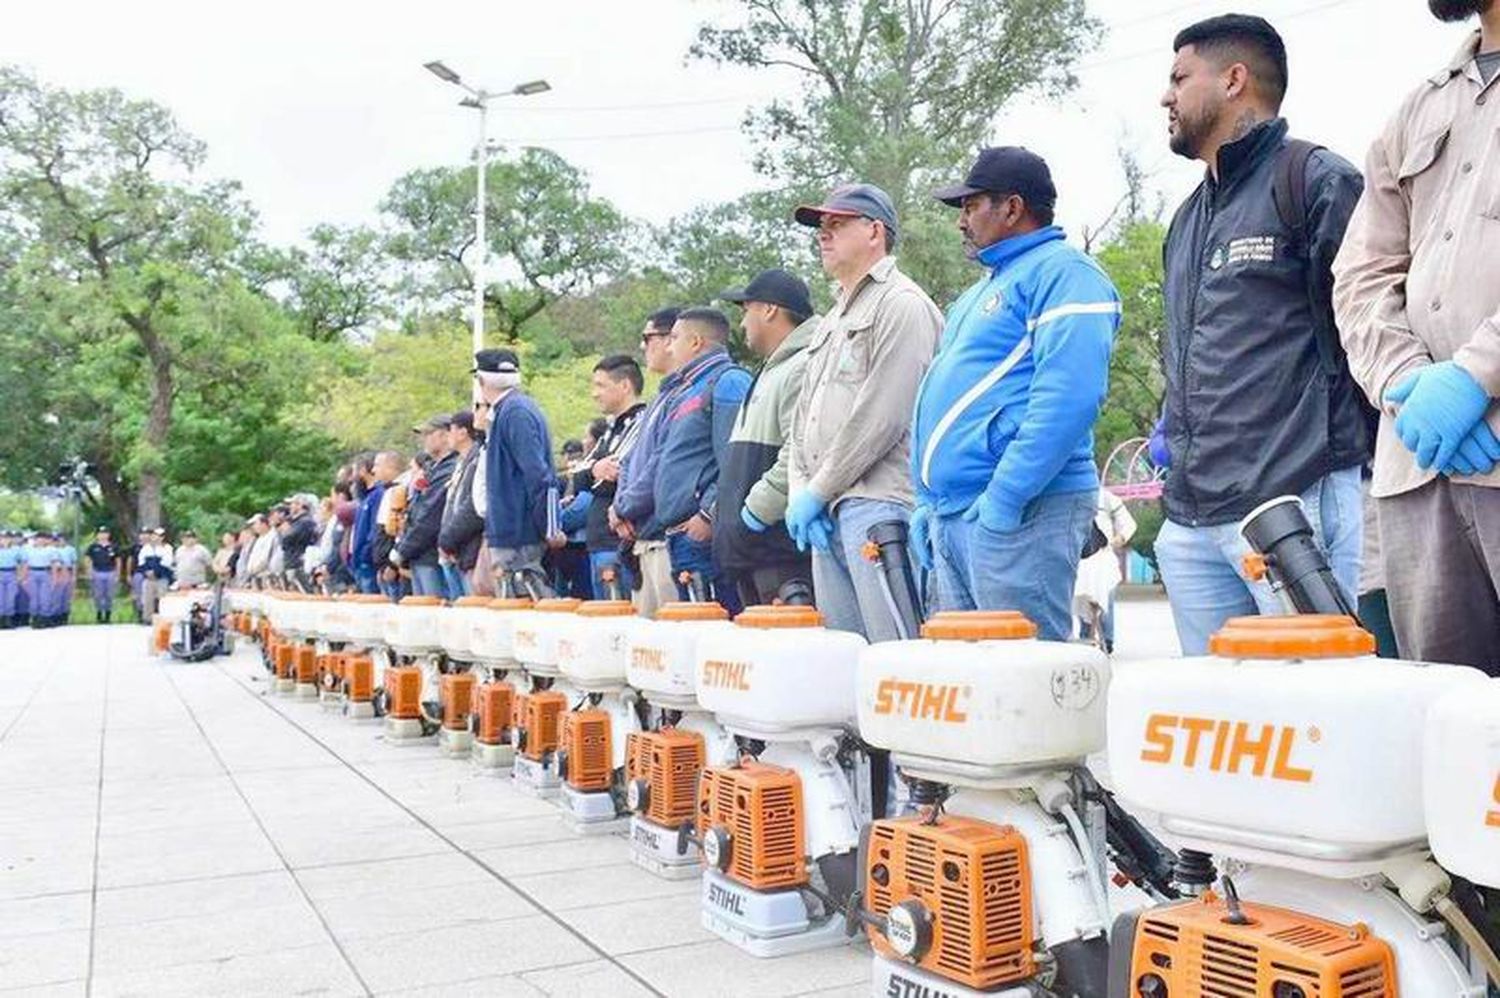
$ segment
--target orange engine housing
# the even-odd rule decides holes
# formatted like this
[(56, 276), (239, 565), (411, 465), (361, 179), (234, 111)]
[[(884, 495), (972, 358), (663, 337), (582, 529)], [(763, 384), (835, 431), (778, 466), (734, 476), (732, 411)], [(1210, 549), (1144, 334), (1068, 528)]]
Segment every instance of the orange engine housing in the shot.
[(344, 664), (347, 656), (342, 653), (335, 652), (317, 655), (317, 680), (320, 688), (326, 690), (336, 690), (344, 677)]
[(477, 711), (478, 719), (476, 740), (487, 745), (501, 745), (508, 741), (510, 731), (513, 726), (512, 713), (515, 696), (514, 686), (509, 682), (497, 681), (480, 685), (477, 692)]
[(296, 647), (290, 643), (283, 640), (272, 644), (272, 661), (276, 676), (282, 679), (292, 679), (294, 655)]
[(573, 789), (581, 791), (608, 791), (613, 781), (611, 723), (609, 713), (596, 709), (583, 709), (564, 713), (560, 748), (566, 753), (564, 778)]
[(806, 883), (804, 808), (800, 778), (794, 770), (755, 761), (746, 761), (736, 766), (703, 769), (698, 788), (697, 832), (700, 838), (716, 829), (729, 834), (728, 857), (721, 861), (724, 872), (736, 881), (757, 891), (797, 886)]
[(540, 763), (548, 755), (559, 748), (561, 717), (567, 710), (567, 698), (563, 693), (549, 690), (518, 695), (514, 700), (520, 713), (518, 746), (524, 757)]
[(307, 644), (299, 644), (294, 647), (293, 664), (293, 677), (297, 683), (310, 685), (316, 683), (318, 670), (317, 654), (314, 646)]
[(368, 702), (373, 698), (374, 684), (374, 661), (369, 655), (348, 655), (345, 659), (343, 676), (347, 698), (352, 702)]
[(167, 651), (170, 645), (171, 627), (171, 622), (158, 616), (152, 620), (152, 630), (151, 649), (156, 653), (163, 653)]
[(450, 730), (459, 731), (466, 730), (473, 710), (474, 691), (477, 685), (477, 677), (467, 672), (443, 674), (440, 681), (440, 691), (443, 707), (443, 726)]
[(387, 713), (391, 718), (403, 720), (414, 720), (421, 718), (421, 706), (420, 697), (422, 682), (422, 670), (414, 665), (386, 668), (384, 675), (384, 683), (387, 696)]
[(706, 751), (704, 737), (698, 732), (667, 728), (657, 731), (628, 733), (626, 749), (626, 785), (634, 785), (638, 813), (655, 824), (670, 828), (692, 823), (696, 814), (699, 777), (705, 765)]
[[(907, 958), (923, 969), (980, 991), (1035, 976), (1034, 921), (1027, 843), (1014, 828), (962, 816), (942, 815), (930, 825), (920, 816), (878, 820), (869, 827), (863, 871), (867, 909), (873, 914), (885, 917), (896, 904), (919, 901), (930, 921), (930, 938)], [(882, 932), (871, 926), (867, 932), (874, 948), (886, 956), (901, 959)]]
[[(1286, 909), (1246, 902), (1240, 906), (1249, 924), (1230, 924), (1228, 905), (1211, 890), (1200, 897), (1124, 916), (1116, 923), (1111, 961), (1129, 955), (1128, 995), (1140, 994), (1149, 977), (1159, 978), (1171, 998), (1249, 998), (1287, 993), (1328, 998), (1398, 998), (1393, 950), (1362, 924), (1344, 925)], [(1111, 979), (1121, 976), (1111, 967)], [(1122, 923), (1134, 921), (1133, 931)]]

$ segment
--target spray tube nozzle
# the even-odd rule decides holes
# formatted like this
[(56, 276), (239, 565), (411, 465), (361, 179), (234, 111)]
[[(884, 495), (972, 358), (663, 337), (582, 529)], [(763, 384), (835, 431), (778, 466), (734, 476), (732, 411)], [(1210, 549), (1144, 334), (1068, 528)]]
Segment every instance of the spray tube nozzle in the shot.
[(874, 524), (867, 532), (867, 542), (863, 550), (864, 556), (880, 569), (878, 576), (880, 586), (900, 638), (906, 641), (918, 637), (923, 617), (918, 593), (907, 552), (908, 541), (907, 524), (900, 520), (890, 520)]
[(1247, 515), (1240, 525), (1240, 532), (1257, 557), (1246, 558), (1246, 575), (1253, 579), (1265, 576), (1292, 612), (1340, 615), (1357, 619), (1354, 609), (1337, 581), (1308, 520), (1300, 498), (1296, 496), (1283, 496), (1263, 504)]

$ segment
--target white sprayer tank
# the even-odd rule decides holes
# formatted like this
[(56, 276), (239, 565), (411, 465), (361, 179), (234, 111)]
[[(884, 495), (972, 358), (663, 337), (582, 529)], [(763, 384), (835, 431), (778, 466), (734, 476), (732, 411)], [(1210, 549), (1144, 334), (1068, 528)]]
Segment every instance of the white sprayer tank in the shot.
[(384, 621), (388, 609), (394, 606), (385, 596), (378, 594), (348, 594), (340, 601), (347, 607), (349, 615), (348, 642), (355, 647), (372, 647), (384, 644)]
[(507, 670), (516, 666), (513, 635), (515, 624), (532, 613), (532, 599), (505, 597), (488, 600), (482, 611), (471, 613), (469, 646), (472, 659), (477, 664), (493, 670)]
[(737, 733), (774, 739), (778, 735), (797, 737), (800, 730), (851, 727), (855, 721), (854, 688), (859, 655), (867, 643), (859, 635), (824, 628), (821, 614), (812, 608), (796, 606), (755, 606), (738, 615), (731, 629), (701, 636), (696, 649), (698, 703), (714, 712), (724, 725)]
[(629, 600), (595, 600), (584, 602), (576, 609), (572, 626), (559, 637), (557, 644), (557, 663), (560, 674), (580, 689), (591, 693), (623, 689), (626, 685), (626, 669), (632, 632), (642, 622)]
[(534, 609), (515, 623), (512, 633), (515, 657), (529, 674), (546, 677), (559, 676), (557, 661), (557, 641), (575, 626), (575, 612), (583, 601), (575, 598), (546, 598), (536, 602)]
[(1076, 765), (1104, 747), (1106, 695), (1110, 674), (1109, 660), (1096, 649), (1084, 645), (1037, 641), (1035, 625), (1016, 612), (940, 612), (923, 625), (921, 639), (870, 645), (860, 654), (857, 693), (860, 736), (869, 744), (895, 752), (899, 764), (935, 773), (981, 776), (1002, 771), (1024, 771)]
[(406, 596), (388, 612), (385, 618), (385, 644), (401, 655), (416, 656), (431, 654), (441, 650), (438, 634), (438, 615), (443, 612), (442, 600), (435, 596)]
[(1492, 888), (1500, 888), (1500, 677), (1457, 690), (1439, 699), (1430, 710), (1423, 752), (1426, 822), (1431, 848), (1438, 863), (1450, 872)]
[(632, 633), (627, 665), (627, 683), (640, 691), (652, 705), (673, 709), (695, 710), (699, 707), (696, 694), (697, 674), (696, 649), (704, 635), (735, 631), (724, 608), (716, 603), (675, 602), (666, 604), (659, 609), (654, 620), (642, 620)]
[(1194, 847), (1250, 859), (1281, 855), (1330, 864), (1359, 864), (1420, 846), (1424, 837), (1421, 749), (1430, 704), (1455, 688), (1481, 686), (1481, 674), (1463, 667), (1419, 664), (1374, 658), (1374, 639), (1347, 617), (1306, 615), (1235, 618), (1211, 639), (1209, 657), (1116, 664), (1108, 701), (1108, 761), (1118, 795), (1135, 807), (1160, 812), (1165, 830)]
[(473, 660), (471, 639), (473, 622), (477, 615), (486, 612), (490, 597), (469, 595), (461, 597), (438, 615), (438, 639), (446, 655), (453, 661), (468, 662)]

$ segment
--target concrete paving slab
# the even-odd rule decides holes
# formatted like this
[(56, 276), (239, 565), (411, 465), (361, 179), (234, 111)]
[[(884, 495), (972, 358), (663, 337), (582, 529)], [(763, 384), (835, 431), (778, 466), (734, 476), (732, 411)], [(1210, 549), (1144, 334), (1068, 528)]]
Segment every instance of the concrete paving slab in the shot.
[(524, 918), (354, 940), (344, 943), (344, 949), (370, 988), (376, 993), (419, 985), (436, 985), (488, 976), (500, 977), (566, 964), (582, 962), (597, 954), (546, 915)]
[(616, 965), (603, 961), (595, 961), (585, 964), (554, 968), (522, 974), (519, 979), (551, 998), (636, 998), (653, 994), (648, 988)]
[(8, 988), (51, 984), (86, 978), (88, 973), (90, 934), (87, 928), (0, 937), (0, 979)]
[[(533, 844), (482, 850), (474, 854), (502, 876), (513, 877), (542, 873), (615, 866), (629, 859), (629, 841), (622, 835), (580, 836), (565, 826), (567, 837), (547, 841), (541, 845)], [(551, 819), (562, 825), (560, 818)]]
[(870, 980), (870, 949), (860, 944), (772, 959), (757, 959), (722, 941), (714, 941), (624, 956), (619, 959), (661, 992), (674, 998), (693, 998), (700, 995), (737, 996), (791, 995), (814, 989), (855, 985)]
[(650, 898), (582, 908), (561, 912), (559, 916), (607, 953), (613, 956), (694, 944), (714, 939), (713, 935), (701, 927), (700, 908), (695, 897), (677, 896)]
[(90, 929), (91, 912), (90, 892), (75, 893), (7, 901), (0, 901), (0, 939), (23, 937), (52, 932)]
[(299, 948), (327, 939), (321, 923), (305, 899), (298, 897), (295, 901), (267, 906), (232, 908), (209, 914), (196, 914), (98, 926), (94, 934), (94, 975), (102, 977), (127, 974), (148, 968), (220, 961), (247, 954), (268, 954)]
[(445, 927), (462, 927), (502, 922), (517, 918), (530, 918), (539, 914), (538, 909), (519, 894), (499, 882), (477, 879), (423, 890), (406, 886), (329, 898), (315, 902), (316, 908), (335, 938), (341, 942), (377, 937), (407, 934)]
[(578, 836), (557, 817), (555, 806), (539, 801), (547, 806), (550, 813), (538, 815), (440, 826), (443, 834), (462, 849), (478, 852), (507, 847), (574, 840)]
[(269, 953), (235, 955), (226, 958), (93, 977), (92, 994), (96, 998), (150, 998), (173, 995), (199, 996), (214, 995), (278, 998), (289, 995), (317, 995), (321, 998), (368, 995), (368, 991), (360, 982), (336, 947), (330, 943), (319, 944)]
[(302, 903), (304, 897), (292, 875), (284, 870), (279, 871), (225, 876), (152, 885), (99, 890), (95, 903), (94, 924), (100, 928), (148, 924), (191, 916), (210, 917), (230, 912), (278, 907)]

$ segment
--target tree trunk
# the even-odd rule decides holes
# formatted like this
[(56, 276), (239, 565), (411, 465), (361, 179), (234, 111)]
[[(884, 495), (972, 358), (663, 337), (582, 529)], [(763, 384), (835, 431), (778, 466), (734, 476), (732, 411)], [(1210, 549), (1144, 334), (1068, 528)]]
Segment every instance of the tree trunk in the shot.
[(119, 540), (123, 543), (131, 543), (139, 534), (136, 515), (136, 501), (112, 464), (96, 455), (90, 455), (89, 462), (94, 467), (94, 478), (98, 485), (103, 503), (112, 516)]
[(137, 498), (138, 522), (141, 529), (151, 529), (162, 525), (163, 467), (171, 422), (173, 383), (173, 372), (169, 355), (153, 330), (152, 335), (142, 335), (151, 368), (150, 405), (144, 436), (149, 453), (147, 460), (143, 462), (139, 476)]

